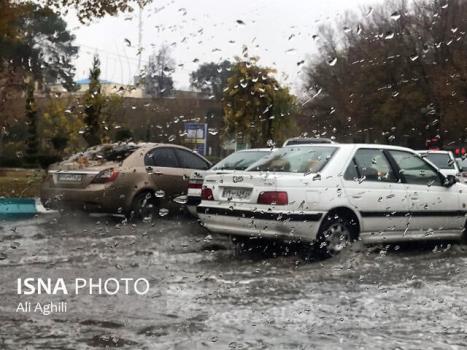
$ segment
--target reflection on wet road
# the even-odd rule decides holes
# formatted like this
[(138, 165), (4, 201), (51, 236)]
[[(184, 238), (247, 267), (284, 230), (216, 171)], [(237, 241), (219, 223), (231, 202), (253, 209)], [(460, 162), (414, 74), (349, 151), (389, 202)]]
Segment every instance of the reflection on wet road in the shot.
[[(125, 349), (293, 349), (331, 348), (335, 349), (460, 348), (466, 345), (467, 323), (467, 248), (461, 245), (397, 246), (382, 250), (356, 245), (337, 258), (307, 263), (297, 254), (268, 254), (253, 252), (238, 254), (227, 239), (208, 234), (193, 220), (185, 218), (160, 219), (151, 223), (123, 224), (112, 218), (69, 215), (55, 218), (42, 217), (23, 221), (0, 221), (0, 349), (93, 349), (107, 346)], [(77, 278), (147, 278), (152, 288), (145, 296), (119, 294), (115, 295), (21, 296), (16, 295), (16, 282), (19, 277), (63, 278), (68, 281)], [(24, 301), (68, 301), (68, 313), (45, 316), (32, 313), (15, 313), (17, 303)]]

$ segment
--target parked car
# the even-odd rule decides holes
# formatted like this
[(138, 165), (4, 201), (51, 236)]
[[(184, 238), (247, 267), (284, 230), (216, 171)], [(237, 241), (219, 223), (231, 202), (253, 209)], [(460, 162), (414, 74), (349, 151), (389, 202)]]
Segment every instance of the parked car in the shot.
[(169, 199), (187, 191), (189, 175), (195, 170), (204, 170), (211, 167), (211, 163), (200, 155), (184, 147), (171, 144), (161, 144), (147, 143), (141, 144), (124, 143), (101, 145), (75, 155), (64, 161), (50, 167), (41, 189), (41, 200), (45, 207), (58, 207), (62, 206), (79, 208), (95, 212), (117, 213), (142, 217), (149, 215), (162, 197)]
[(288, 139), (283, 143), (283, 147), (296, 145), (307, 144), (312, 144), (329, 143), (333, 143), (335, 142), (328, 138), (321, 138), (301, 137), (295, 137), (293, 138)]
[(450, 175), (459, 176), (460, 170), (457, 163), (454, 158), (453, 154), (449, 151), (435, 150), (421, 150), (416, 152), (433, 163), (445, 176)]
[(254, 149), (248, 149), (235, 152), (226, 157), (207, 171), (194, 171), (189, 180), (187, 201), (186, 206), (191, 215), (197, 216), (196, 207), (201, 201), (201, 190), (203, 182), (205, 176), (210, 174), (231, 173), (235, 171), (242, 171), (246, 169), (254, 163), (272, 152), (272, 148), (258, 148)]
[(463, 157), (459, 158), (456, 158), (456, 162), (460, 172), (459, 178), (461, 183), (466, 184), (467, 184), (467, 158)]
[(206, 228), (214, 232), (241, 237), (260, 237), (313, 242), (315, 247), (326, 255), (335, 255), (351, 242), (358, 239), (369, 243), (462, 238), (466, 220), (467, 193), (452, 175), (445, 176), (435, 167), (411, 149), (393, 146), (368, 144), (322, 144), (285, 147), (241, 173), (209, 175), (205, 179), (202, 191), (202, 202), (197, 209), (199, 217)]

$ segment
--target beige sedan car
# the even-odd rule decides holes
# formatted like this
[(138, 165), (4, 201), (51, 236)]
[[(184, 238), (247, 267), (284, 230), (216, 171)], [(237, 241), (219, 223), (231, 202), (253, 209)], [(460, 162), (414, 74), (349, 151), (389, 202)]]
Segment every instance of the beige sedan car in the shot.
[(194, 170), (205, 170), (211, 167), (210, 162), (203, 157), (185, 147), (169, 144), (144, 143), (140, 144), (128, 143), (107, 144), (94, 147), (50, 167), (41, 188), (41, 200), (44, 206), (50, 208), (79, 208), (87, 211), (123, 214), (128, 216), (145, 217), (154, 212), (161, 200), (170, 200), (181, 194), (186, 194), (190, 175)]

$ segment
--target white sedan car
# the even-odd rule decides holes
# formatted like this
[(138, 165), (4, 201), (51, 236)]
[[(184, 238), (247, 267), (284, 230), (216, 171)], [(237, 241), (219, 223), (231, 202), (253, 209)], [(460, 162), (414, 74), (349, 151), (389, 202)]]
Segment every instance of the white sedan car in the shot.
[(246, 169), (251, 165), (262, 158), (274, 151), (270, 148), (256, 148), (252, 149), (247, 149), (238, 151), (231, 154), (216, 164), (208, 170), (204, 171), (196, 171), (192, 173), (189, 180), (188, 187), (186, 206), (190, 214), (197, 217), (196, 208), (201, 201), (201, 191), (204, 177), (211, 174), (217, 174), (232, 173), (238, 171), (242, 171)]
[(242, 173), (206, 176), (202, 191), (202, 202), (197, 208), (199, 217), (206, 228), (214, 232), (236, 236), (278, 238), (290, 241), (316, 242), (315, 246), (325, 255), (335, 255), (351, 242), (358, 239), (370, 243), (413, 240), (450, 239), (462, 239), (466, 221), (467, 192), (464, 185), (458, 184), (454, 176), (444, 176), (432, 165), (411, 149), (393, 146), (366, 144), (323, 144), (285, 147)]

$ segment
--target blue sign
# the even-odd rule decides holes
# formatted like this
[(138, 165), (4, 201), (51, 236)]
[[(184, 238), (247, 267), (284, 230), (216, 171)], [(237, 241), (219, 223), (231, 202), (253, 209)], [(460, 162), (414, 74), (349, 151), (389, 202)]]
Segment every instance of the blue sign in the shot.
[(202, 155), (206, 155), (207, 151), (207, 133), (208, 129), (207, 124), (203, 123), (185, 123), (186, 143), (192, 147), (195, 151)]

